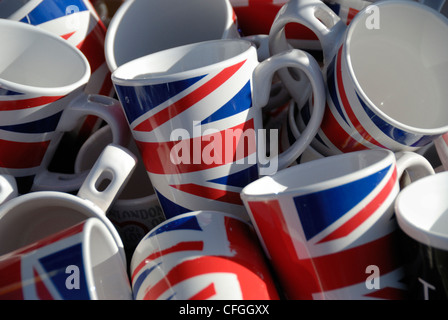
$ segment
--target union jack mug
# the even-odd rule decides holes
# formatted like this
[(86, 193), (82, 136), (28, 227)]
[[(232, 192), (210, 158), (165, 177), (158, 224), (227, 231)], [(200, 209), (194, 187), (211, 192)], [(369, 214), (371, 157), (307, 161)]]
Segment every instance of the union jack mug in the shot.
[(101, 220), (93, 217), (0, 256), (0, 299), (5, 300), (126, 300), (132, 299), (132, 293), (125, 266), (119, 254), (119, 250), (111, 233)]
[(0, 255), (10, 252), (92, 217), (98, 218), (105, 224), (114, 238), (123, 262), (126, 266), (126, 259), (123, 242), (115, 227), (106, 215), (111, 205), (126, 184), (136, 165), (136, 158), (130, 151), (120, 146), (110, 144), (103, 151), (86, 177), (78, 192), (74, 194), (57, 191), (36, 191), (12, 197), (0, 205)]
[(1, 18), (0, 25), (0, 40), (2, 44), (0, 61), (0, 173), (13, 175), (17, 178), (20, 194), (30, 191), (35, 174), (47, 170), (64, 133), (69, 132), (78, 126), (86, 116), (93, 115), (105, 120), (111, 126), (113, 133), (113, 142), (125, 146), (130, 138), (130, 133), (119, 101), (107, 96), (88, 94), (83, 91), (91, 76), (89, 64), (83, 53), (61, 38), (46, 31), (27, 24)]
[[(323, 80), (318, 64), (309, 54), (299, 50), (292, 50), (258, 63), (256, 48), (248, 41), (237, 39), (225, 39), (201, 42), (164, 50), (129, 62), (119, 67), (111, 76), (141, 156), (166, 218), (190, 211), (203, 210), (216, 210), (230, 213), (248, 219), (239, 194), (243, 187), (261, 175), (270, 174), (291, 164), (309, 144), (319, 127), (323, 114), (325, 94)], [(314, 96), (314, 105), (312, 118), (303, 134), (289, 148), (279, 155), (277, 147), (276, 131), (270, 130), (270, 156), (266, 155), (265, 133), (262, 126), (262, 108), (269, 100), (273, 76), (276, 70), (286, 67), (297, 68), (305, 71), (311, 80)]]
[(397, 226), (394, 217), (394, 201), (400, 189), (399, 181), (405, 171), (411, 178), (411, 182), (435, 173), (432, 167), (424, 157), (413, 152), (400, 152), (395, 154), (389, 150), (367, 150), (326, 157), (281, 170), (274, 175), (261, 178), (244, 187), (241, 195), (265, 251), (279, 280), (279, 284), (288, 299), (334, 299), (338, 300), (353, 299), (404, 299), (408, 290), (402, 282), (404, 271), (397, 240)]
[(134, 298), (138, 300), (215, 300), (275, 300), (279, 299), (274, 281), (255, 233), (251, 225), (245, 221), (226, 213), (214, 211), (197, 211), (179, 215), (167, 220), (149, 232), (138, 244), (131, 261), (131, 281)]
[[(329, 155), (360, 150), (384, 148), (394, 151), (413, 151), (428, 144), (439, 136), (448, 131), (448, 109), (445, 107), (448, 101), (448, 93), (444, 86), (447, 69), (448, 38), (444, 36), (448, 31), (448, 19), (438, 12), (425, 5), (412, 1), (384, 1), (376, 2), (360, 11), (347, 26), (328, 6), (317, 0), (291, 0), (284, 6), (273, 24), (270, 34), (270, 48), (273, 53), (288, 49), (283, 27), (288, 23), (297, 23), (307, 25), (317, 34), (323, 49), (324, 63), (323, 71), (327, 86), (327, 104), (323, 121), (317, 136)], [(283, 71), (279, 76), (294, 98), (292, 86), (295, 81), (291, 75)]]

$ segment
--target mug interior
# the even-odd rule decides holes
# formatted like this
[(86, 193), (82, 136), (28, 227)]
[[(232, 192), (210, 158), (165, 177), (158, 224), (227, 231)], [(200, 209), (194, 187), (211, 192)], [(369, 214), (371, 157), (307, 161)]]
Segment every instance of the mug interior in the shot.
[(350, 72), (360, 90), (359, 94), (367, 101), (372, 103), (382, 113), (400, 123), (409, 126), (424, 129), (440, 128), (448, 125), (448, 91), (445, 86), (448, 80), (448, 19), (442, 15), (426, 6), (410, 1), (384, 1), (373, 6), (371, 11), (365, 10), (362, 15), (357, 15), (348, 28), (346, 42), (346, 56), (348, 60)]
[(399, 194), (396, 200), (396, 214), (398, 223), (401, 229), (412, 238), (426, 245), (438, 248), (439, 249), (448, 250), (448, 173), (447, 171), (431, 175), (414, 182), (402, 190)]
[(0, 23), (0, 43), (2, 43), (0, 51), (0, 81), (5, 81), (24, 86), (28, 86), (40, 88), (57, 88), (69, 86), (76, 88), (87, 82), (90, 75), (90, 68), (86, 59), (80, 51), (70, 45), (64, 40), (36, 27), (19, 22), (7, 20), (2, 20)]
[(159, 51), (187, 44), (216, 39), (221, 39), (228, 26), (228, 21), (231, 19), (229, 9), (225, 0), (210, 1), (194, 0), (183, 1), (175, 0), (133, 0), (123, 4), (121, 8), (116, 12), (110, 23), (106, 41), (106, 54), (113, 64), (118, 66), (137, 58)]
[[(387, 163), (392, 163), (393, 154), (387, 150), (366, 150), (322, 158), (308, 162), (282, 170), (271, 176), (266, 176), (255, 181), (246, 186), (242, 192), (242, 197), (270, 197), (274, 198), (281, 194), (295, 193), (295, 195), (308, 193), (340, 185), (352, 180), (358, 179), (385, 167)], [(359, 172), (364, 170), (364, 174)]]
[(49, 196), (37, 197), (26, 197), (28, 200), (22, 201), (24, 196), (20, 196), (12, 199), (5, 204), (0, 213), (0, 255), (13, 251), (27, 245), (86, 220), (87, 218), (95, 216), (92, 211), (65, 198), (61, 198)]
[[(186, 45), (157, 52), (129, 62), (120, 67), (112, 74), (112, 78), (115, 83), (126, 85), (131, 84), (125, 80), (147, 80), (164, 78), (174, 77), (178, 74), (207, 67), (232, 59), (248, 51), (253, 46), (250, 42), (243, 40), (215, 40)], [(256, 56), (256, 50), (254, 47), (253, 51)]]

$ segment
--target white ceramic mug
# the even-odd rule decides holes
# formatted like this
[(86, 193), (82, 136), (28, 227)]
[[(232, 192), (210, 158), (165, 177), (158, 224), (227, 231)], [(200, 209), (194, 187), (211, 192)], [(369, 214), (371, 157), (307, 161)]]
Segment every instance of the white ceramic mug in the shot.
[(157, 1), (153, 0), (128, 0), (123, 3), (114, 14), (108, 27), (105, 43), (105, 50), (106, 60), (110, 70), (114, 71), (122, 64), (151, 53), (178, 46), (201, 41), (239, 37), (234, 12), (229, 0), (218, 0), (208, 1), (192, 0), (188, 1), (172, 0)]
[[(423, 4), (411, 1), (385, 1), (377, 2), (359, 12), (348, 26), (327, 6), (320, 1), (310, 0), (291, 0), (282, 8), (272, 26), (270, 34), (270, 49), (273, 54), (288, 49), (288, 45), (284, 32), (285, 25), (289, 23), (304, 24), (315, 32), (321, 42), (324, 59), (323, 71), (326, 78), (327, 88), (327, 107), (318, 136), (332, 154), (368, 149), (385, 148), (395, 151), (405, 150), (414, 151), (427, 144), (448, 130), (448, 110), (445, 106), (448, 101), (448, 93), (444, 87), (447, 64), (448, 40), (445, 35), (448, 31), (448, 20), (445, 16)], [(279, 76), (295, 100), (299, 100), (291, 85), (304, 79), (296, 81), (287, 70), (282, 70)], [(424, 23), (424, 27), (416, 22)]]
[(410, 286), (409, 299), (436, 300), (446, 300), (448, 296), (448, 287), (447, 283), (448, 273), (448, 201), (447, 197), (448, 189), (448, 172), (444, 171), (417, 181), (401, 191), (396, 200), (395, 207), (396, 217), (400, 228), (403, 232), (402, 244), (403, 252), (407, 261), (406, 276)]
[(95, 217), (101, 220), (107, 227), (113, 236), (123, 261), (126, 266), (126, 260), (123, 243), (116, 229), (106, 215), (109, 208), (123, 189), (134, 169), (137, 161), (134, 155), (128, 150), (120, 146), (111, 144), (105, 148), (89, 173), (76, 195), (58, 191), (36, 191), (20, 195), (5, 202), (0, 207), (0, 254), (4, 254), (17, 249), (82, 221), (90, 217)]

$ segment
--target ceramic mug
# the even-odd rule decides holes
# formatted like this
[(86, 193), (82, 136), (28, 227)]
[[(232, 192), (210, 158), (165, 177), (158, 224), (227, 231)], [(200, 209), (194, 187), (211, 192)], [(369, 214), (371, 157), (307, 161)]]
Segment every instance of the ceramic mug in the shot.
[(72, 0), (68, 1), (48, 0), (29, 0), (25, 1), (9, 0), (2, 0), (0, 3), (0, 18), (23, 22), (35, 26), (52, 33), (68, 41), (67, 42), (81, 50), (89, 62), (92, 75), (86, 87), (86, 92), (91, 93), (112, 96), (114, 92), (110, 78), (110, 72), (105, 61), (104, 48), (104, 43), (106, 32), (106, 28), (99, 18), (98, 14), (92, 5), (89, 0)]
[[(324, 84), (317, 62), (308, 54), (299, 50), (292, 50), (258, 63), (256, 48), (249, 41), (238, 39), (206, 41), (164, 50), (132, 61), (121, 66), (112, 75), (112, 79), (140, 153), (166, 218), (190, 211), (201, 210), (216, 210), (233, 213), (238, 216), (248, 218), (239, 195), (242, 188), (261, 174), (269, 174), (287, 166), (299, 156), (313, 138), (320, 125), (324, 103)], [(312, 119), (303, 134), (289, 149), (278, 155), (274, 143), (269, 157), (266, 156), (265, 136), (262, 127), (262, 108), (269, 100), (273, 74), (282, 67), (300, 68), (310, 75), (315, 99)]]
[[(140, 240), (151, 230), (165, 220), (164, 215), (145, 169), (137, 147), (132, 139), (128, 148), (138, 159), (136, 167), (125, 187), (118, 197), (112, 204), (107, 213), (107, 216), (117, 229), (123, 241), (127, 258), (130, 262), (133, 253)], [(80, 149), (75, 161), (75, 173), (80, 174), (87, 172), (91, 169), (97, 157), (106, 146), (112, 142), (112, 133), (109, 126), (104, 126), (92, 135), (83, 145)]]
[(403, 232), (402, 247), (408, 262), (406, 270), (410, 289), (409, 299), (439, 300), (448, 298), (448, 233), (447, 216), (448, 202), (446, 196), (448, 189), (448, 172), (441, 172), (422, 179), (403, 189), (396, 199), (395, 208), (398, 224)]
[(124, 264), (126, 265), (126, 258), (123, 243), (114, 225), (106, 216), (107, 211), (123, 189), (135, 167), (137, 159), (130, 151), (120, 146), (111, 144), (105, 148), (86, 178), (76, 195), (58, 191), (40, 191), (30, 192), (5, 201), (0, 207), (0, 254), (5, 254), (27, 245), (33, 242), (92, 217), (98, 218), (105, 224), (115, 240)]
[[(444, 35), (448, 30), (448, 19), (428, 6), (411, 1), (381, 1), (360, 11), (348, 26), (330, 9), (320, 1), (308, 0), (291, 0), (283, 7), (272, 26), (270, 34), (270, 47), (272, 54), (288, 48), (284, 32), (284, 26), (289, 23), (297, 23), (306, 25), (316, 33), (322, 45), (324, 60), (323, 70), (327, 85), (327, 106), (320, 130), (317, 135), (331, 152), (327, 155), (360, 150), (384, 148), (394, 151), (414, 151), (448, 131), (448, 109), (444, 107), (448, 99), (448, 94), (444, 87), (444, 63), (448, 49), (448, 41)], [(293, 83), (297, 82), (287, 70), (278, 74), (291, 95), (298, 101), (292, 87)], [(424, 22), (424, 27), (414, 22)]]
[(170, 0), (161, 1), (149, 0), (128, 0), (123, 3), (114, 14), (108, 27), (105, 43), (105, 50), (106, 60), (110, 70), (115, 71), (118, 67), (125, 63), (148, 54), (178, 46), (201, 41), (239, 37), (234, 11), (228, 0), (204, 1), (192, 0), (188, 1)]
[(3, 46), (0, 62), (0, 145), (1, 173), (14, 175), (19, 181), (20, 194), (29, 191), (35, 174), (47, 169), (65, 132), (69, 132), (78, 126), (86, 116), (93, 115), (105, 120), (112, 128), (114, 137), (113, 142), (117, 144), (126, 145), (131, 137), (119, 102), (107, 96), (97, 95), (88, 95), (83, 91), (90, 78), (90, 69), (88, 61), (81, 52), (61, 38), (34, 26), (14, 21), (1, 19), (0, 24), (0, 40)]
[(0, 256), (0, 299), (7, 300), (132, 300), (132, 294), (128, 276), (115, 241), (105, 224), (96, 218), (90, 218), (79, 223)]
[(212, 211), (197, 211), (179, 215), (165, 221), (145, 236), (138, 245), (132, 259), (131, 266), (131, 279), (134, 298), (138, 300), (206, 300), (210, 299), (229, 300), (275, 300), (279, 298), (275, 284), (254, 231), (250, 224), (227, 213)]
[(280, 171), (273, 175), (260, 178), (244, 188), (241, 195), (265, 251), (279, 280), (279, 284), (288, 299), (334, 299), (338, 300), (353, 299), (404, 299), (407, 289), (401, 281), (404, 273), (397, 243), (397, 229), (393, 205), (400, 188), (399, 181), (404, 171), (411, 176), (411, 182), (435, 173), (432, 167), (424, 157), (412, 152), (402, 152), (395, 154), (389, 150), (366, 150), (327, 157), (300, 164)]

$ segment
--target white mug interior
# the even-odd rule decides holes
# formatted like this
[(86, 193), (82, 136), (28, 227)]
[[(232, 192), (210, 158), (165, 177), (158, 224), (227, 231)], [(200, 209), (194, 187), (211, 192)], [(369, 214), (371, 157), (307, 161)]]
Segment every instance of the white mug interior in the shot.
[(409, 236), (419, 242), (429, 246), (444, 250), (448, 250), (448, 200), (446, 195), (448, 194), (448, 172), (444, 171), (421, 179), (411, 184), (402, 190), (397, 197), (395, 205), (397, 219), (399, 227)]
[(47, 191), (42, 191), (25, 194), (10, 200), (3, 204), (0, 210), (0, 255), (13, 251), (48, 236), (65, 229), (92, 217), (100, 219), (108, 228), (113, 235), (117, 245), (120, 249), (120, 253), (124, 260), (123, 244), (117, 232), (111, 222), (106, 218), (105, 214), (94, 208), (94, 204), (89, 204), (84, 200), (73, 195), (59, 192)]
[(0, 60), (0, 80), (4, 86), (11, 86), (18, 89), (22, 86), (24, 92), (39, 88), (46, 90), (46, 94), (59, 91), (69, 93), (87, 83), (90, 76), (90, 67), (86, 58), (78, 49), (70, 45), (63, 39), (46, 31), (24, 23), (2, 19), (0, 22), (0, 41), (2, 44), (2, 52)]
[(435, 130), (439, 133), (448, 130), (448, 91), (446, 87), (448, 76), (448, 19), (439, 13), (424, 5), (410, 1), (384, 1), (373, 5), (371, 10), (365, 10), (362, 14), (355, 16), (347, 31), (345, 42), (346, 48), (343, 54), (347, 58), (349, 73), (362, 99), (368, 102), (380, 114), (397, 127), (404, 129), (413, 128), (419, 130), (424, 134)]
[(130, 0), (123, 3), (111, 19), (106, 36), (105, 45), (106, 60), (110, 69), (114, 71), (117, 67), (125, 63), (148, 54), (182, 45), (209, 40), (220, 39), (226, 36), (233, 13), (232, 8), (228, 0), (209, 1), (195, 0), (184, 1), (174, 0), (157, 1), (153, 0)]

